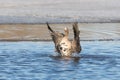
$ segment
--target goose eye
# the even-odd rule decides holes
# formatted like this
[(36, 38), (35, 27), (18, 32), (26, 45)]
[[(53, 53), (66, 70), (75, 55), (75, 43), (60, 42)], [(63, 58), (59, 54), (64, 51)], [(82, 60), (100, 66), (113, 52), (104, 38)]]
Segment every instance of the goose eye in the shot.
[(65, 49), (64, 51), (66, 51)]
[(64, 49), (64, 53), (66, 50), (68, 49)]
[(62, 50), (62, 47), (60, 47), (60, 50)]

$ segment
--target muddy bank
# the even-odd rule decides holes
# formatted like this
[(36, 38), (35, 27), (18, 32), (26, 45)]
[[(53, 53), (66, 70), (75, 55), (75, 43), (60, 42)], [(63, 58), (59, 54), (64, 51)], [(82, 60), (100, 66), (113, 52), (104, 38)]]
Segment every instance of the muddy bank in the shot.
[[(49, 32), (47, 28), (46, 24), (0, 24), (0, 41), (50, 41), (51, 39)], [(95, 40), (101, 41), (105, 41), (120, 40), (120, 23), (101, 23), (103, 24), (99, 23), (78, 23), (81, 34), (80, 32), (80, 39), (83, 41), (97, 41)], [(53, 29), (57, 31), (64, 32), (64, 27), (68, 27), (70, 31), (70, 35), (69, 36), (71, 40), (73, 37), (72, 23), (69, 24), (50, 24), (50, 25)]]

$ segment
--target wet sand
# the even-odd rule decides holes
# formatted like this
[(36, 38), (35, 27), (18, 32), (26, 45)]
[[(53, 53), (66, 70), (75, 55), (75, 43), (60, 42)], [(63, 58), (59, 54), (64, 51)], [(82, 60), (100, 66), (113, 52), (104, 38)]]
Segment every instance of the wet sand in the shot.
[[(120, 5), (118, 5), (120, 2), (120, 0), (75, 0), (46, 0), (48, 1), (42, 0), (17, 0), (0, 0), (0, 40), (3, 41), (38, 41), (42, 40), (43, 41), (47, 41), (51, 40), (46, 24), (39, 24), (48, 22), (51, 23), (56, 23), (51, 25), (54, 30), (57, 30), (63, 32), (64, 27), (69, 27), (70, 29), (70, 39), (74, 38), (72, 33), (73, 33), (71, 24), (68, 24), (68, 22), (79, 22), (79, 25), (81, 33), (80, 36), (81, 40), (93, 40), (91, 41), (98, 40), (102, 40), (100, 41), (109, 40), (120, 40), (120, 13)], [(65, 23), (67, 24), (62, 24)]]
[[(50, 41), (51, 39), (49, 32), (47, 28), (46, 24), (0, 24), (0, 40), (3, 41)], [(80, 40), (83, 41), (93, 41), (97, 40), (101, 41), (108, 40), (106, 41), (116, 40), (120, 40), (120, 23), (78, 23), (81, 34), (80, 32)], [(69, 36), (71, 40), (73, 38), (72, 23), (67, 23), (65, 24), (50, 24), (50, 25), (53, 29), (57, 31), (64, 32), (64, 27), (68, 27), (70, 31), (70, 35)]]

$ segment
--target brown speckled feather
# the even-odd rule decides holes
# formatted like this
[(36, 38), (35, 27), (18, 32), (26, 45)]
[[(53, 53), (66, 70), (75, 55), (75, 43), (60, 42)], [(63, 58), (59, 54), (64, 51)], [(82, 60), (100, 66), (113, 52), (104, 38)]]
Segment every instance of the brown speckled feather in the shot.
[(65, 33), (64, 34), (62, 33), (57, 32), (51, 29), (51, 28), (47, 22), (47, 26), (51, 34), (52, 39), (55, 45), (55, 48), (57, 52), (63, 56), (69, 56), (73, 53), (80, 53), (81, 49), (80, 40), (79, 36), (80, 32), (78, 27), (78, 23), (74, 23), (73, 26), (74, 38), (71, 42), (68, 37), (69, 33), (69, 32), (68, 28), (65, 28), (64, 31)]
[(80, 40), (79, 36), (80, 32), (78, 27), (78, 23), (74, 23), (73, 26), (74, 38), (72, 42), (72, 48), (73, 52), (80, 53), (81, 49)]
[(59, 49), (58, 49), (60, 45), (60, 43), (62, 39), (64, 36), (64, 34), (62, 33), (56, 32), (52, 30), (48, 23), (47, 24), (48, 29), (51, 31), (50, 33), (53, 41), (55, 45), (55, 48), (58, 53), (60, 53)]

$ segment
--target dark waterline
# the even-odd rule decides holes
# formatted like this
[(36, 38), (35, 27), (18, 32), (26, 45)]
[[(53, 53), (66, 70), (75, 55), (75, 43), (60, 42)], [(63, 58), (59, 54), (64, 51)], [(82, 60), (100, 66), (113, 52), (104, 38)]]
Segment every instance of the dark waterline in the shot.
[(119, 79), (120, 71), (120, 46), (120, 41), (82, 41), (81, 43), (82, 47), (82, 51), (79, 56), (75, 57), (68, 58), (66, 57), (62, 57), (56, 56), (56, 54), (54, 51), (54, 44), (51, 42), (26, 42), (22, 41), (24, 42), (0, 42), (0, 79), (3, 80), (9, 80), (7, 79), (16, 80), (96, 80), (94, 79), (101, 80), (115, 80)]
[[(16, 39), (1, 39), (0, 42), (27, 42), (25, 41), (30, 42), (51, 42), (53, 40), (51, 39), (22, 39), (24, 40)], [(119, 37), (118, 39), (82, 39), (79, 41), (120, 41)]]

